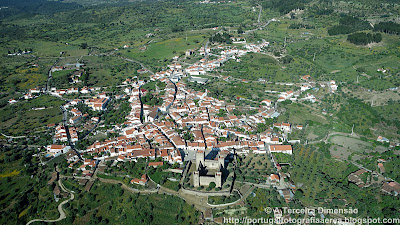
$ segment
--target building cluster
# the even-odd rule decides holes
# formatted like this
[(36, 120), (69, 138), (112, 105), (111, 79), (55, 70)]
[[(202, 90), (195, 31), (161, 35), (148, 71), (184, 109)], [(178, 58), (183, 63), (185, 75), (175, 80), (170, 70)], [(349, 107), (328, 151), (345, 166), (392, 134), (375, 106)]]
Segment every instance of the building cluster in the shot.
[[(98, 90), (101, 88), (92, 88), (85, 86), (81, 88), (73, 87), (65, 89), (58, 89), (55, 87), (50, 88), (49, 93), (50, 94), (57, 97), (62, 97), (63, 95), (76, 94), (88, 94)], [(33, 93), (31, 88), (30, 93)]]
[[(237, 152), (245, 154), (251, 150), (256, 153), (279, 152), (292, 154), (292, 149), (290, 145), (286, 146), (281, 144), (287, 139), (285, 134), (275, 131), (271, 128), (260, 134), (252, 134), (257, 124), (265, 122), (265, 118), (271, 118), (279, 115), (272, 106), (272, 101), (267, 99), (263, 100), (263, 106), (259, 108), (259, 113), (248, 116), (243, 115), (237, 116), (232, 113), (237, 107), (233, 104), (227, 104), (222, 100), (207, 96), (207, 91), (201, 92), (188, 89), (185, 84), (173, 82), (170, 78), (176, 73), (182, 73), (182, 67), (176, 63), (169, 66), (169, 70), (156, 73), (150, 76), (150, 81), (160, 81), (167, 84), (163, 92), (163, 104), (156, 109), (162, 115), (159, 119), (157, 114), (151, 114), (155, 111), (151, 107), (141, 103), (141, 98), (149, 92), (141, 87), (147, 82), (135, 78), (124, 81), (125, 89), (131, 109), (121, 130), (121, 136), (117, 138), (95, 143), (86, 149), (85, 153), (93, 155), (95, 159), (106, 159), (115, 157), (119, 160), (133, 160), (146, 157), (153, 159), (160, 157), (168, 163), (182, 163), (186, 153), (191, 151), (195, 152), (215, 149), (224, 150), (231, 150), (236, 149)], [(220, 65), (219, 61), (211, 61), (201, 60), (201, 67), (208, 65)], [(231, 49), (222, 55), (240, 54), (239, 50)], [(286, 122), (280, 129), (287, 131), (292, 127), (286, 128)], [(252, 50), (258, 47), (249, 45)], [(101, 94), (94, 99), (101, 99)]]
[(82, 115), (83, 117), (81, 110), (80, 112), (77, 108), (73, 108), (69, 111), (72, 113), (73, 117), (70, 118), (69, 121), (70, 124), (75, 124), (79, 122), (82, 118)]
[[(182, 164), (186, 156), (195, 155), (197, 168), (196, 180), (199, 186), (211, 181), (217, 183), (217, 188), (221, 186), (220, 178), (224, 160), (224, 155), (218, 154), (218, 160), (204, 160), (204, 152), (213, 150), (218, 152), (246, 154), (251, 151), (257, 154), (274, 153), (292, 154), (292, 145), (282, 145), (287, 139), (287, 134), (291, 132), (292, 126), (288, 123), (275, 124), (261, 133), (256, 132), (257, 126), (261, 123), (265, 123), (265, 119), (279, 116), (272, 101), (264, 98), (260, 107), (256, 108), (248, 106), (249, 109), (256, 109), (258, 113), (251, 115), (235, 115), (236, 110), (240, 110), (236, 105), (208, 96), (208, 91), (195, 91), (187, 88), (185, 84), (178, 82), (182, 76), (191, 75), (200, 75), (204, 72), (211, 71), (220, 66), (229, 59), (236, 59), (250, 52), (259, 52), (268, 45), (268, 41), (257, 45), (253, 44), (246, 44), (245, 49), (229, 48), (220, 46), (221, 54), (216, 59), (210, 60), (204, 59), (185, 69), (175, 61), (168, 70), (151, 74), (149, 81), (140, 80), (136, 77), (123, 82), (124, 91), (130, 104), (130, 111), (124, 124), (116, 126), (120, 136), (96, 142), (81, 151), (81, 155), (91, 155), (92, 160), (87, 159), (77, 168), (88, 173), (96, 165), (94, 160), (102, 160), (115, 159), (119, 161), (135, 161), (141, 158), (157, 159), (170, 164)], [(64, 106), (73, 115), (69, 120), (70, 124), (77, 124), (85, 115), (78, 109), (77, 105), (83, 103), (95, 111), (105, 110), (107, 104), (110, 100), (106, 93), (97, 93), (92, 97), (84, 100), (74, 99)], [(142, 103), (142, 98), (150, 93), (143, 86), (152, 81), (162, 82), (166, 84), (162, 90), (156, 90), (152, 93), (163, 99), (162, 105), (154, 107)], [(57, 126), (55, 139), (61, 142), (68, 141), (67, 130), (62, 126)], [(203, 174), (205, 168), (215, 170), (212, 179)], [(80, 90), (73, 88), (73, 92), (88, 93), (94, 90), (86, 87)], [(64, 153), (69, 149), (55, 150), (50, 145), (49, 151), (55, 154)], [(146, 184), (146, 176), (132, 181), (133, 183)], [(281, 95), (286, 99), (290, 99), (295, 93), (291, 91)], [(68, 93), (68, 90), (55, 90), (58, 96)], [(76, 133), (75, 128), (69, 128), (70, 135)], [(210, 54), (211, 50), (202, 48), (205, 54)], [(74, 161), (71, 155), (71, 166), (75, 165), (78, 160)], [(77, 139), (77, 134), (75, 139), (70, 141), (74, 143)]]
[[(397, 196), (400, 194), (400, 185), (398, 182), (394, 181), (387, 181), (386, 178), (380, 178), (379, 180), (379, 174), (373, 171), (368, 171), (364, 169), (360, 169), (348, 175), (348, 181), (353, 183), (355, 184), (360, 188), (366, 188), (374, 184), (375, 185), (380, 185), (381, 187), (381, 191), (383, 194)], [(382, 159), (378, 159), (378, 167), (379, 171), (381, 174), (385, 172), (383, 165), (383, 163), (386, 161)], [(374, 177), (375, 179), (372, 178)]]
[[(280, 145), (287, 139), (285, 135), (270, 129), (258, 135), (251, 134), (258, 123), (263, 123), (265, 118), (272, 118), (276, 113), (269, 100), (263, 100), (265, 104), (258, 114), (250, 116), (237, 116), (232, 113), (237, 106), (230, 104), (226, 104), (224, 101), (207, 96), (207, 92), (200, 92), (187, 89), (185, 85), (181, 83), (174, 84), (168, 79), (159, 76), (159, 74), (153, 74), (150, 79), (167, 83), (165, 90), (163, 105), (159, 106), (159, 111), (164, 112), (163, 120), (158, 120), (149, 115), (146, 105), (141, 105), (139, 96), (146, 94), (140, 87), (146, 83), (142, 81), (125, 81), (129, 86), (124, 89), (129, 98), (131, 110), (122, 130), (122, 136), (117, 140), (108, 140), (103, 143), (97, 142), (86, 150), (89, 154), (95, 154), (100, 157), (117, 157), (121, 160), (133, 160), (139, 157), (162, 157), (164, 161), (172, 163), (182, 162), (182, 151), (200, 151), (216, 149), (225, 150), (240, 149), (239, 152), (247, 153), (252, 149), (255, 153), (280, 152), (291, 154), (291, 149), (275, 147), (271, 150), (267, 145)], [(135, 143), (136, 148), (134, 152), (130, 143)], [(287, 130), (286, 124), (283, 124), (283, 130)]]
[[(65, 144), (70, 143), (74, 145), (79, 140), (78, 136), (78, 132), (82, 131), (83, 129), (76, 126), (85, 118), (89, 117), (89, 113), (83, 113), (77, 108), (78, 104), (84, 104), (88, 106), (91, 110), (96, 111), (104, 110), (107, 104), (111, 98), (107, 97), (106, 93), (97, 93), (92, 97), (85, 100), (79, 99), (74, 99), (63, 105), (63, 109), (67, 111), (69, 115), (69, 119), (67, 120), (69, 123), (68, 129), (62, 124), (56, 126), (56, 124), (49, 124), (48, 128), (55, 127), (53, 139), (53, 143), (58, 143)], [(52, 144), (47, 147), (47, 157), (57, 156), (60, 152), (65, 153), (64, 151), (56, 151), (54, 150), (50, 151)], [(100, 117), (91, 117), (91, 122), (93, 127), (93, 123), (97, 123), (100, 121)], [(34, 90), (41, 91), (33, 88), (30, 92), (35, 93), (35, 92)], [(86, 87), (80, 90), (92, 90)], [(84, 129), (88, 130), (92, 128), (89, 128), (85, 125)]]
[(58, 89), (54, 87), (52, 88), (51, 88), (49, 93), (52, 95), (59, 97), (62, 97), (63, 95), (70, 94), (76, 94), (80, 92), (78, 88), (73, 87), (65, 89)]
[(105, 110), (107, 105), (111, 99), (110, 97), (106, 97), (108, 96), (104, 93), (101, 93), (96, 96), (92, 98), (88, 99), (85, 100), (84, 103), (85, 104), (94, 111), (101, 111)]
[(127, 94), (131, 109), (129, 114), (126, 118), (126, 120), (125, 125), (131, 127), (137, 127), (141, 125), (141, 104), (139, 94), (139, 90), (140, 86), (144, 84), (144, 81), (142, 80), (135, 82), (130, 79), (127, 79), (127, 80), (122, 83), (125, 84), (130, 84), (130, 86), (125, 88), (125, 93)]
[(170, 80), (165, 78), (160, 80), (161, 81), (167, 84), (165, 88), (164, 87), (165, 94), (160, 96), (163, 100), (163, 102), (159, 109), (164, 112), (168, 111), (168, 110), (171, 106), (172, 105), (175, 98), (175, 84)]
[[(64, 125), (58, 125), (55, 129), (55, 134), (53, 138), (54, 142), (67, 143), (68, 141), (67, 131)], [(70, 137), (70, 139), (72, 143), (76, 143), (78, 140), (78, 134), (75, 128), (76, 127), (69, 127), (68, 130)]]
[(280, 83), (278, 84), (289, 86), (294, 86), (299, 89), (297, 90), (292, 90), (284, 92), (279, 93), (278, 99), (277, 102), (282, 102), (286, 100), (295, 101), (308, 101), (314, 103), (319, 101), (315, 95), (310, 92), (310, 90), (317, 91), (321, 88), (325, 88), (326, 87), (328, 88), (330, 93), (334, 93), (337, 91), (338, 87), (335, 81), (333, 80), (332, 80), (327, 84), (326, 80), (325, 82), (315, 82), (310, 75), (305, 75), (300, 78), (300, 80), (304, 82), (302, 83), (296, 83), (298, 84), (290, 83)]
[(157, 72), (155, 75), (152, 75), (154, 79), (157, 79), (168, 78), (172, 81), (174, 82), (178, 82), (184, 76), (184, 70), (183, 70), (181, 65), (176, 63), (168, 66), (169, 68), (168, 70), (162, 71)]
[(30, 89), (26, 94), (24, 94), (23, 98), (26, 100), (35, 98), (39, 95), (36, 94), (39, 94), (43, 92), (43, 90), (39, 88), (34, 88)]
[[(132, 137), (125, 136), (121, 136), (117, 138), (111, 139), (106, 140), (102, 142), (96, 142), (88, 147), (84, 152), (93, 156), (93, 158), (98, 160), (117, 159), (118, 161), (122, 161), (131, 160), (135, 161), (140, 158), (149, 158), (153, 160), (160, 157), (165, 161), (171, 164), (178, 163), (182, 163), (183, 159), (179, 150), (174, 148), (173, 146), (169, 146), (169, 142), (166, 142), (166, 140), (159, 140), (164, 138), (158, 134), (158, 136), (154, 129), (150, 131), (146, 130), (146, 127), (143, 127), (140, 132), (135, 132), (136, 135), (132, 135), (131, 133), (127, 132)], [(148, 141), (150, 137), (156, 139), (160, 142), (165, 142), (165, 146), (157, 146), (149, 143)]]
[[(203, 75), (209, 72), (214, 70), (230, 59), (236, 59), (239, 57), (243, 56), (248, 53), (255, 52), (262, 52), (263, 48), (268, 46), (270, 42), (263, 42), (260, 44), (246, 44), (244, 49), (239, 49), (235, 47), (222, 46), (218, 46), (217, 49), (220, 50), (220, 55), (213, 54), (213, 56), (217, 56), (217, 59), (207, 60), (205, 57), (198, 62), (186, 68), (185, 71), (187, 75)], [(211, 50), (210, 48), (206, 48), (206, 50), (203, 46), (200, 50), (200, 55), (205, 55), (210, 54)], [(239, 38), (238, 39), (240, 43), (245, 43), (245, 39)]]
[(337, 86), (335, 81), (333, 80), (331, 80), (329, 84), (330, 84), (330, 88), (333, 94), (334, 93), (337, 91), (338, 86)]
[(29, 54), (33, 52), (29, 50), (20, 51), (22, 50), (15, 52), (12, 53), (9, 51), (10, 52), (6, 55), (11, 56), (18, 56), (26, 54)]

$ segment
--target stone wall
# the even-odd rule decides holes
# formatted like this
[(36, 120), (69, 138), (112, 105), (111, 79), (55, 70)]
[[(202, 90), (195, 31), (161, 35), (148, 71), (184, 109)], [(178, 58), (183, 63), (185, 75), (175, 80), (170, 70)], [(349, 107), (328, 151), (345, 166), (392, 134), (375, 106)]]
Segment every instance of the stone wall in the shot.
[(228, 191), (210, 192), (206, 192), (191, 190), (186, 189), (182, 188), (181, 187), (181, 191), (184, 193), (193, 195), (202, 196), (229, 196), (230, 194), (230, 192)]
[(213, 182), (215, 183), (215, 177), (204, 176), (200, 176), (200, 186), (209, 186), (210, 183)]

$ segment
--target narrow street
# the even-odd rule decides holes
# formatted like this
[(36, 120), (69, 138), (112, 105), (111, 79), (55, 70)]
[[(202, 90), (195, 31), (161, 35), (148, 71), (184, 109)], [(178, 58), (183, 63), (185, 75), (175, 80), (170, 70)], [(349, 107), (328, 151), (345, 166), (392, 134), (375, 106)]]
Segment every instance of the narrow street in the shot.
[(69, 132), (68, 123), (68, 115), (67, 117), (68, 111), (62, 106), (60, 106), (61, 111), (62, 109), (63, 115), (63, 122), (66, 132), (68, 140), (68, 143), (72, 150), (74, 150), (77, 155), (78, 156), (81, 161), (82, 159), (82, 157), (79, 151), (75, 149), (75, 148), (71, 141), (71, 137)]
[(45, 89), (45, 93), (48, 93), (50, 90), (50, 81), (52, 78), (52, 71), (53, 67), (57, 65), (57, 64), (61, 59), (63, 57), (59, 56), (61, 57), (57, 57), (57, 59), (54, 63), (50, 68), (48, 72), (48, 78)]

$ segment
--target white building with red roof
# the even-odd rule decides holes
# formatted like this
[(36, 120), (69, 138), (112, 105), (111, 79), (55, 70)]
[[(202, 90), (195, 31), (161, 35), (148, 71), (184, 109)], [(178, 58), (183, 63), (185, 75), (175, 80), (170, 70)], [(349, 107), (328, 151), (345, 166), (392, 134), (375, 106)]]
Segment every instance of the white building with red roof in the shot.
[(292, 152), (292, 146), (290, 145), (269, 145), (268, 148), (269, 153), (281, 153), (290, 154), (291, 156)]

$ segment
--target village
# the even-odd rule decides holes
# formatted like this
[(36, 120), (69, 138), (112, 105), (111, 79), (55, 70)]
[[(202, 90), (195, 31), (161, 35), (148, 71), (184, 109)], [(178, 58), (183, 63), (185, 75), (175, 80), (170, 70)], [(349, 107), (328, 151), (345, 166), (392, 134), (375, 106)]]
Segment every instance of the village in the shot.
[(33, 1), (4, 1), (0, 8), (1, 43), (0, 134), (0, 224), (208, 224), (379, 224), (400, 224), (400, 70), (399, 66), (400, 6), (396, 0), (370, 1), (269, 0), (265, 1), (204, 0), (183, 1), (71, 0), (66, 1), (37, 0)]
[[(81, 120), (89, 115), (81, 112), (75, 107), (79, 104), (84, 104), (94, 111), (102, 111), (106, 110), (111, 97), (97, 88), (84, 87), (80, 90), (73, 88), (62, 90), (54, 88), (50, 88), (50, 94), (59, 97), (70, 94), (79, 93), (84, 94), (95, 93), (93, 97), (85, 100), (75, 99), (62, 106), (67, 110), (69, 115), (68, 124), (61, 124), (55, 127), (54, 144), (47, 146), (46, 157), (56, 157), (62, 154), (67, 154), (70, 168), (76, 169), (83, 176), (93, 176), (98, 165), (110, 160), (118, 162), (135, 161), (142, 159), (149, 159), (148, 166), (163, 165), (162, 162), (182, 168), (182, 172), (190, 169), (189, 163), (199, 158), (199, 153), (204, 154), (202, 158), (222, 157), (222, 163), (214, 168), (218, 170), (225, 167), (225, 163), (232, 163), (234, 155), (261, 154), (268, 154), (279, 172), (279, 165), (272, 153), (292, 154), (292, 147), (290, 143), (300, 142), (300, 140), (291, 141), (287, 139), (287, 135), (293, 129), (303, 129), (302, 124), (292, 125), (288, 123), (276, 123), (268, 130), (260, 134), (254, 134), (257, 124), (264, 123), (266, 118), (273, 118), (280, 115), (271, 100), (266, 99), (262, 101), (263, 107), (259, 108), (257, 115), (245, 116), (237, 116), (232, 113), (237, 108), (232, 104), (226, 104), (224, 101), (207, 96), (207, 92), (197, 92), (187, 88), (185, 84), (179, 81), (184, 77), (190, 76), (192, 80), (196, 80), (195, 75), (201, 75), (213, 70), (228, 60), (238, 58), (249, 52), (261, 52), (264, 47), (268, 46), (268, 41), (258, 45), (252, 44), (245, 44), (245, 50), (232, 49), (220, 46), (216, 47), (221, 51), (221, 56), (216, 60), (209, 60), (205, 58), (185, 69), (178, 63), (170, 64), (168, 70), (151, 74), (148, 82), (161, 82), (166, 84), (164, 90), (158, 90), (157, 96), (161, 91), (165, 93), (159, 96), (163, 100), (162, 105), (154, 107), (142, 103), (142, 99), (149, 91), (141, 87), (147, 83), (136, 78), (127, 79), (122, 83), (124, 95), (112, 96), (116, 98), (122, 98), (129, 102), (131, 110), (124, 123), (114, 127), (108, 132), (118, 132), (120, 136), (100, 142), (96, 142), (84, 149), (79, 150), (71, 149), (68, 143), (75, 144), (78, 140), (77, 130)], [(271, 174), (271, 180), (285, 190), (287, 201), (293, 196), (292, 185), (279, 184), (279, 174)], [(149, 179), (143, 173), (143, 177), (132, 178), (131, 183), (145, 185)], [(206, 181), (196, 185), (192, 177), (190, 182), (193, 187), (208, 186), (210, 182)], [(211, 48), (201, 48), (198, 53), (204, 56), (210, 52)], [(293, 97), (293, 93), (281, 93), (281, 98), (288, 99)], [(91, 122), (99, 123), (99, 117), (91, 117)], [(29, 94), (38, 94), (40, 90), (32, 89)], [(219, 180), (217, 187), (222, 188), (222, 180)], [(189, 55), (195, 53), (190, 50), (185, 54)], [(205, 180), (200, 175), (199, 180)], [(230, 184), (224, 187), (234, 187)], [(87, 155), (91, 158), (82, 158)], [(230, 191), (226, 188), (221, 191)]]
[[(293, 124), (289, 121), (280, 123), (269, 123), (267, 128), (262, 133), (257, 132), (257, 126), (278, 117), (282, 111), (281, 103), (287, 101), (308, 101), (313, 103), (319, 101), (310, 91), (326, 87), (332, 95), (338, 90), (338, 84), (333, 80), (316, 83), (310, 75), (299, 76), (299, 83), (277, 84), (294, 88), (293, 90), (277, 93), (277, 100), (264, 99), (258, 108), (248, 106), (248, 110), (256, 110), (257, 114), (251, 115), (243, 114), (235, 116), (236, 105), (208, 96), (208, 92), (195, 91), (189, 88), (182, 78), (187, 78), (187, 82), (206, 83), (209, 79), (201, 77), (216, 69), (229, 60), (238, 60), (248, 53), (260, 53), (270, 43), (247, 44), (244, 38), (239, 37), (231, 40), (244, 45), (243, 49), (229, 46), (219, 45), (213, 48), (203, 47), (198, 50), (187, 50), (186, 55), (198, 54), (204, 57), (201, 60), (184, 68), (179, 62), (179, 56), (174, 57), (173, 62), (166, 70), (154, 73), (144, 68), (137, 72), (149, 74), (149, 79), (144, 80), (137, 77), (128, 78), (119, 85), (123, 94), (112, 95), (105, 88), (91, 87), (60, 89), (52, 87), (47, 90), (35, 88), (24, 95), (24, 99), (34, 98), (41, 94), (47, 93), (62, 99), (69, 95), (84, 94), (86, 98), (69, 100), (62, 107), (64, 118), (63, 124), (48, 124), (49, 129), (54, 129), (53, 144), (45, 146), (45, 157), (51, 159), (61, 155), (65, 155), (74, 178), (83, 178), (88, 192), (99, 174), (106, 174), (107, 168), (116, 167), (125, 162), (145, 162), (145, 167), (160, 167), (178, 174), (179, 179), (171, 178), (177, 184), (175, 190), (191, 195), (203, 195), (208, 196), (221, 195), (230, 196), (235, 186), (235, 168), (237, 164), (237, 157), (244, 158), (249, 155), (265, 155), (273, 166), (273, 173), (267, 174), (253, 186), (267, 188), (275, 187), (283, 199), (288, 202), (293, 198), (296, 191), (296, 184), (289, 179), (290, 175), (282, 171), (282, 163), (277, 159), (276, 154), (293, 155), (293, 145), (300, 143), (304, 144), (304, 140), (290, 140), (288, 135), (294, 131), (306, 129), (302, 124)], [(84, 149), (77, 149), (74, 145), (92, 133), (100, 126), (104, 127), (104, 123), (101, 119), (101, 114), (108, 110), (107, 106), (113, 100), (129, 101), (130, 111), (122, 124), (116, 124), (102, 132), (113, 136), (102, 141), (96, 141)], [(161, 186), (144, 170), (142, 175), (131, 177), (129, 182), (134, 190), (158, 191)], [(382, 192), (395, 195), (400, 194), (400, 185), (396, 182), (383, 182)], [(358, 177), (368, 171), (360, 171), (350, 175), (348, 180), (362, 187), (366, 184)], [(148, 105), (142, 102), (147, 95), (161, 99), (162, 105)], [(72, 78), (74, 83), (79, 83), (80, 74), (80, 64)], [(89, 108), (96, 115), (90, 115), (77, 109), (83, 105)], [(60, 187), (56, 184), (54, 192), (60, 194)], [(221, 54), (211, 54), (215, 59), (207, 59), (210, 54), (217, 51)], [(62, 70), (66, 67), (55, 67), (52, 71)], [(149, 90), (142, 87), (147, 85), (155, 88)], [(53, 175), (51, 184), (55, 181), (58, 175)], [(244, 199), (246, 194), (239, 192)], [(14, 98), (9, 104), (17, 102)], [(79, 133), (87, 133), (80, 137)]]

